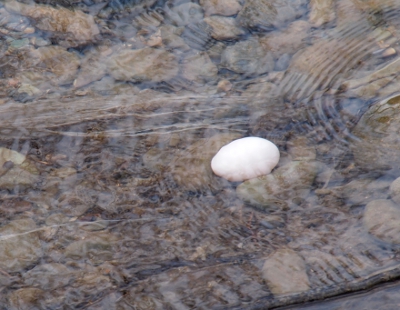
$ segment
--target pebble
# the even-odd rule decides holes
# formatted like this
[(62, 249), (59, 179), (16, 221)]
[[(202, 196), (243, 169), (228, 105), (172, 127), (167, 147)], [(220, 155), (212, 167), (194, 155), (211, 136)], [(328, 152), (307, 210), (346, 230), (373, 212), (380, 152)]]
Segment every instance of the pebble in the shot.
[(131, 81), (148, 81), (159, 82), (169, 80), (178, 74), (178, 63), (174, 55), (161, 49), (147, 48), (143, 49), (134, 50), (124, 49), (111, 56), (107, 63), (107, 70), (116, 80)]
[(204, 18), (204, 22), (205, 22), (212, 28), (211, 35), (214, 39), (219, 40), (232, 40), (237, 39), (242, 36), (246, 33), (242, 28), (237, 27), (235, 19), (230, 17), (216, 16), (212, 16), (210, 17)]
[(237, 196), (245, 202), (245, 203), (265, 211), (270, 211), (278, 209), (286, 209), (289, 205), (307, 197), (310, 191), (311, 185), (321, 168), (321, 163), (314, 161), (291, 161), (285, 165), (276, 169), (270, 174), (248, 180), (239, 185), (236, 189)]
[(397, 132), (400, 125), (400, 96), (394, 95), (386, 99), (371, 106), (362, 116), (355, 127), (352, 132), (359, 140), (349, 145), (353, 152), (356, 164), (359, 166), (369, 170), (386, 169), (393, 169), (399, 166), (400, 160), (398, 155), (400, 151), (400, 145)]
[(306, 266), (304, 261), (295, 251), (288, 249), (279, 249), (270, 256), (265, 262), (262, 269), (262, 274), (269, 288), (274, 295), (291, 294), (304, 292), (310, 289), (310, 283), (306, 271)]
[(310, 0), (310, 5), (309, 3), (310, 9), (309, 20), (311, 24), (312, 24), (316, 27), (319, 27), (334, 20), (336, 16), (334, 7), (335, 3), (334, 0)]
[(0, 228), (0, 268), (9, 272), (18, 272), (37, 263), (42, 255), (42, 248), (39, 240), (36, 223), (30, 219), (21, 219), (19, 220), (15, 220), (5, 225)]
[(376, 199), (378, 200), (373, 200), (368, 203), (365, 208), (363, 218), (363, 222), (364, 226), (368, 232), (377, 238), (388, 243), (400, 244), (400, 207), (388, 199)]
[(9, 293), (8, 298), (10, 310), (18, 309), (19, 310), (38, 309), (42, 309), (47, 308), (44, 301), (45, 291), (38, 288), (28, 287), (30, 288), (22, 288), (15, 291)]
[(198, 52), (192, 54), (186, 55), (182, 62), (181, 69), (183, 77), (190, 81), (202, 83), (212, 81), (216, 79), (218, 73), (218, 69), (215, 65), (211, 60), (207, 53), (203, 52)]
[(0, 188), (12, 189), (19, 188), (26, 188), (33, 187), (38, 180), (38, 175), (39, 173), (36, 167), (22, 154), (12, 150), (5, 148), (0, 148)]
[(44, 31), (54, 32), (54, 35), (64, 34), (72, 37), (62, 43), (67, 47), (76, 46), (87, 43), (94, 40), (94, 37), (99, 34), (99, 30), (92, 16), (84, 13), (77, 9), (73, 11), (63, 8), (55, 8), (51, 6), (35, 4), (24, 4), (17, 1), (13, 0), (5, 2), (5, 7), (8, 11), (26, 16), (34, 20), (36, 29), (37, 28)]
[(256, 75), (266, 73), (272, 71), (274, 67), (274, 60), (272, 54), (261, 45), (257, 39), (252, 38), (244, 41), (240, 41), (232, 46), (228, 46), (223, 52), (221, 56), (221, 66), (238, 73), (246, 75)]
[(241, 10), (242, 6), (238, 0), (200, 0), (200, 3), (203, 7), (205, 11), (205, 15), (208, 16), (213, 15), (230, 16), (235, 15)]

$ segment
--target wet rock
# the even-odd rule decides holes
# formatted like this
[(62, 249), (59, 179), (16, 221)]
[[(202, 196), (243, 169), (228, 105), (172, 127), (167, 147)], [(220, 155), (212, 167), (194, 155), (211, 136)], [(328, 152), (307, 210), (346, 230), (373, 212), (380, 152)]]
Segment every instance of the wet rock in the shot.
[(324, 24), (331, 22), (335, 19), (334, 0), (311, 0), (309, 6), (310, 4), (310, 12), (309, 19), (310, 23), (314, 25), (315, 27), (319, 27), (323, 25)]
[(129, 81), (131, 80), (136, 81), (148, 81), (159, 82), (168, 80), (174, 77), (178, 72), (178, 63), (174, 55), (164, 50), (151, 48), (143, 48), (145, 49), (133, 50), (123, 50), (111, 56), (107, 64), (107, 70), (115, 79)]
[(263, 278), (264, 278), (269, 288), (274, 295), (289, 294), (304, 292), (310, 289), (310, 283), (306, 271), (306, 266), (304, 261), (295, 251), (288, 249), (280, 249), (275, 252), (266, 260), (262, 269)]
[(232, 88), (232, 84), (229, 80), (225, 79), (223, 79), (218, 82), (217, 87), (218, 91), (223, 92), (227, 92), (231, 90)]
[(271, 53), (264, 48), (257, 39), (250, 39), (245, 41), (241, 41), (237, 43), (232, 46), (227, 47), (222, 54), (221, 59), (221, 66), (238, 73), (249, 75), (266, 73), (273, 70), (274, 66), (274, 60)]
[(337, 186), (337, 187), (321, 189), (315, 192), (319, 195), (332, 195), (338, 199), (346, 202), (347, 205), (353, 205), (351, 206), (366, 204), (372, 200), (381, 199), (387, 199), (389, 194), (388, 190), (390, 182), (384, 180), (368, 179), (362, 179), (358, 180), (353, 180), (346, 184), (342, 186)]
[(398, 90), (397, 86), (400, 79), (397, 74), (400, 69), (400, 58), (395, 60), (384, 67), (369, 74), (363, 77), (349, 80), (343, 83), (341, 87), (347, 91), (348, 96), (354, 96), (361, 97), (367, 99), (372, 98), (376, 96), (382, 97), (390, 95)]
[(51, 43), (50, 41), (45, 39), (41, 37), (31, 37), (30, 40), (30, 44), (31, 44), (36, 47), (42, 47), (46, 46), (51, 45)]
[(13, 0), (6, 3), (5, 6), (8, 11), (29, 17), (35, 22), (35, 27), (41, 30), (46, 31), (53, 32), (55, 37), (58, 34), (64, 34), (67, 36), (64, 42), (64, 46), (75, 46), (87, 43), (94, 40), (94, 37), (99, 34), (99, 30), (92, 16), (88, 15), (77, 9), (73, 11), (63, 8), (55, 8), (50, 6), (33, 4), (28, 5)]
[(97, 264), (112, 259), (114, 254), (113, 249), (112, 242), (112, 238), (108, 235), (99, 235), (95, 236), (89, 237), (83, 240), (76, 241), (67, 246), (65, 250), (65, 256), (72, 259), (77, 260), (84, 258), (90, 259)]
[(235, 19), (230, 17), (215, 16), (211, 16), (204, 19), (204, 20), (212, 29), (211, 35), (214, 39), (219, 40), (230, 40), (237, 39), (246, 33), (244, 30), (236, 26)]
[(15, 151), (5, 148), (0, 148), (0, 188), (13, 189), (18, 188), (33, 187), (38, 180), (38, 171), (34, 165), (23, 155)]
[(363, 222), (365, 228), (374, 236), (386, 242), (391, 243), (400, 244), (400, 207), (392, 202), (391, 200), (383, 199), (379, 199), (371, 201), (367, 204), (364, 211)]
[(285, 165), (274, 170), (271, 174), (264, 176), (248, 180), (239, 185), (236, 190), (238, 197), (248, 204), (257, 208), (267, 211), (278, 209), (287, 208), (290, 204), (303, 199), (308, 196), (311, 186), (321, 167), (320, 163), (313, 161), (292, 161)]
[(54, 88), (54, 84), (52, 80), (44, 72), (40, 72), (40, 68), (35, 68), (30, 69), (32, 70), (27, 69), (26, 71), (20, 72), (18, 73), (17, 77), (20, 81), (22, 85), (18, 88), (18, 92), (21, 93), (25, 92), (32, 96), (36, 96), (44, 91), (48, 89)]
[(76, 76), (80, 62), (79, 57), (74, 53), (68, 52), (65, 48), (58, 46), (44, 46), (46, 47), (41, 47), (31, 52), (31, 56), (35, 59), (37, 59), (37, 66), (41, 69), (52, 73), (56, 76), (54, 78), (50, 77), (51, 81), (58, 85), (71, 84)]
[(160, 35), (162, 40), (162, 42), (167, 48), (172, 49), (176, 49), (182, 51), (188, 51), (191, 49), (190, 48), (180, 36), (181, 36), (183, 32), (183, 28), (181, 27), (175, 27), (171, 25), (164, 25), (159, 28)]
[(238, 134), (218, 134), (209, 139), (202, 139), (181, 152), (170, 165), (172, 174), (178, 185), (190, 190), (196, 191), (200, 191), (204, 189), (212, 189), (216, 188), (218, 183), (217, 177), (213, 174), (210, 163), (212, 158), (222, 146), (240, 137)]
[(13, 221), (6, 225), (0, 228), (0, 268), (1, 268), (10, 272), (16, 272), (32, 265), (38, 261), (42, 254), (42, 250), (38, 235), (36, 224), (31, 219), (22, 219)]
[(52, 263), (48, 264), (41, 264), (30, 270), (24, 274), (24, 281), (27, 285), (40, 288), (44, 290), (52, 290), (68, 285), (68, 283), (74, 279), (74, 273), (69, 270), (65, 265), (56, 263)]
[(183, 61), (182, 68), (182, 76), (188, 80), (201, 83), (205, 81), (205, 82), (215, 80), (217, 77), (218, 70), (217, 68), (210, 59), (207, 53), (203, 52), (199, 52), (191, 55), (187, 55)]
[(305, 13), (305, 9), (304, 7), (305, 1), (301, 0), (292, 1), (284, 0), (247, 0), (238, 15), (237, 19), (240, 25), (246, 28), (264, 30), (270, 30), (276, 27), (279, 28), (283, 26), (287, 23), (296, 19)]
[(283, 54), (283, 55), (279, 57), (275, 64), (274, 71), (285, 71), (288, 67), (290, 63), (291, 57), (289, 54)]
[(398, 155), (400, 151), (400, 144), (398, 138), (398, 129), (400, 125), (400, 96), (395, 95), (371, 106), (363, 115), (355, 127), (352, 133), (361, 140), (351, 143), (351, 148), (353, 152), (356, 164), (369, 170), (380, 169), (390, 169), (398, 167), (400, 163)]
[(79, 73), (73, 83), (74, 87), (79, 88), (95, 81), (101, 80), (106, 74), (106, 61), (107, 57), (112, 53), (111, 49), (106, 46), (101, 46), (90, 50), (81, 61), (80, 69)]
[(201, 4), (205, 11), (205, 15), (207, 16), (214, 15), (230, 16), (235, 15), (241, 10), (242, 6), (238, 0), (200, 0), (200, 4)]
[(44, 296), (45, 292), (43, 290), (36, 288), (22, 288), (10, 293), (8, 298), (9, 302), (10, 310), (23, 310), (38, 309), (42, 309), (46, 308), (44, 301)]
[(276, 60), (284, 54), (290, 55), (291, 56), (306, 46), (306, 39), (309, 35), (308, 33), (311, 27), (310, 23), (303, 20), (298, 20), (290, 24), (284, 31), (274, 32), (269, 33), (264, 36), (260, 38), (260, 44), (267, 50), (271, 51), (273, 54)]

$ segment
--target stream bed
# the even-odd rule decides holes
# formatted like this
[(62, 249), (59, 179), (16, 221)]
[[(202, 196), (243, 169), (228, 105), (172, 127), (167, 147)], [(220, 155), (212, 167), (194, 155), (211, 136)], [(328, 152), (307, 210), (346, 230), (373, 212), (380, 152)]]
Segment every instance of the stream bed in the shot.
[[(400, 243), (400, 1), (394, 0), (109, 0), (1, 0), (0, 11), (0, 309), (233, 309), (397, 309), (399, 303)], [(229, 182), (212, 174), (210, 159), (227, 143), (246, 136), (266, 137), (278, 146), (281, 156), (278, 166), (268, 175), (240, 182)]]

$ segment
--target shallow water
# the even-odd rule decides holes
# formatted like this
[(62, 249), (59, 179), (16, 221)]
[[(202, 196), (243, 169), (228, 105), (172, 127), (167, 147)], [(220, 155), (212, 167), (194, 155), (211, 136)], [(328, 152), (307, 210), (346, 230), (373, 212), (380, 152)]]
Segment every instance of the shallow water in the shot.
[[(399, 278), (400, 191), (394, 180), (400, 176), (398, 129), (398, 54), (400, 5), (397, 1), (349, 0), (325, 1), (276, 1), (267, 6), (261, 1), (220, 1), (219, 7), (210, 1), (116, 1), (77, 1), (3, 2), (0, 11), (1, 36), (0, 175), (0, 301), (1, 309), (265, 309), (291, 305), (293, 309), (335, 309), (354, 307), (361, 296), (374, 301), (374, 308), (384, 304), (397, 287), (384, 285)], [(221, 146), (235, 139), (252, 135), (270, 139), (278, 145), (282, 157), (274, 173), (278, 185), (263, 177), (241, 184), (226, 181), (213, 175), (209, 162)], [(338, 299), (315, 305), (309, 302), (332, 297)], [(357, 295), (337, 297), (354, 291)]]

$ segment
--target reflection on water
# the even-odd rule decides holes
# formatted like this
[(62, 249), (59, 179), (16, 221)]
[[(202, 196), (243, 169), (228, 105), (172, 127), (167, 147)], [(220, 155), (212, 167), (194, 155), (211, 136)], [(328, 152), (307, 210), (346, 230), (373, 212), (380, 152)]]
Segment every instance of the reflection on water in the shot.
[[(275, 1), (252, 0), (94, 1), (4, 1), (0, 7), (1, 104), (0, 109), (0, 218), (0, 306), (5, 309), (262, 309), (304, 303), (372, 288), (399, 277), (400, 212), (399, 117), (399, 4), (397, 0)], [(214, 176), (209, 163), (220, 148), (234, 139), (252, 135), (270, 139), (279, 146), (282, 158), (272, 174), (237, 184)], [(384, 305), (386, 293), (366, 292), (366, 296)], [(340, 300), (342, 305), (356, 303), (358, 297)], [(336, 309), (337, 303), (326, 304), (326, 309)]]

